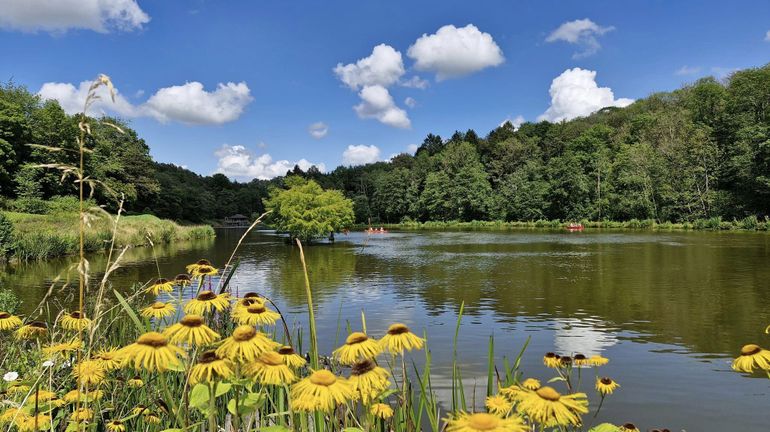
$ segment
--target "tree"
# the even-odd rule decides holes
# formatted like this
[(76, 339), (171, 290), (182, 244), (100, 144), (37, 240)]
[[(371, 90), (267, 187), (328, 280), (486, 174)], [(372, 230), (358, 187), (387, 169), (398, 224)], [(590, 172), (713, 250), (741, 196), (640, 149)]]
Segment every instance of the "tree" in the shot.
[(354, 219), (353, 204), (352, 200), (345, 198), (341, 192), (336, 190), (323, 190), (316, 182), (296, 176), (289, 176), (284, 181), (288, 189), (274, 188), (270, 191), (269, 198), (265, 200), (265, 208), (271, 211), (269, 221), (278, 231), (287, 232), (293, 238), (298, 238), (306, 242), (337, 232), (353, 223)]

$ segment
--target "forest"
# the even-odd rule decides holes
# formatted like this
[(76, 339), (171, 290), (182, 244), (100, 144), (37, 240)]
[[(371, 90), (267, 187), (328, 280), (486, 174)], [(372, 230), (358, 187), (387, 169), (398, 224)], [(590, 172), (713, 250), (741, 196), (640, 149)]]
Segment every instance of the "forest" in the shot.
[[(721, 80), (709, 76), (671, 92), (655, 93), (624, 108), (606, 108), (587, 117), (559, 123), (526, 123), (517, 128), (508, 122), (481, 136), (473, 130), (455, 132), (446, 138), (430, 133), (414, 155), (400, 154), (389, 161), (353, 167), (341, 166), (326, 174), (313, 167), (306, 172), (297, 167), (286, 174), (313, 180), (326, 189), (337, 189), (353, 200), (356, 222), (393, 223), (408, 221), (530, 221), (543, 219), (627, 221), (631, 219), (682, 222), (718, 217), (724, 219), (764, 218), (770, 215), (770, 65), (735, 72)], [(284, 177), (240, 183), (219, 174), (205, 177), (178, 166), (152, 161), (148, 145), (124, 120), (110, 119), (126, 132), (96, 123), (86, 164), (93, 177), (109, 187), (95, 192), (94, 201), (114, 208), (117, 196), (124, 196), (128, 213), (145, 213), (186, 222), (212, 221), (236, 213), (251, 215), (262, 213), (271, 186), (282, 186)], [(55, 101), (43, 101), (23, 87), (8, 82), (0, 90), (0, 208), (29, 213), (44, 213), (75, 191), (69, 183), (60, 183), (60, 174), (36, 165), (72, 162), (77, 118), (66, 114)], [(66, 149), (51, 154), (44, 146)]]

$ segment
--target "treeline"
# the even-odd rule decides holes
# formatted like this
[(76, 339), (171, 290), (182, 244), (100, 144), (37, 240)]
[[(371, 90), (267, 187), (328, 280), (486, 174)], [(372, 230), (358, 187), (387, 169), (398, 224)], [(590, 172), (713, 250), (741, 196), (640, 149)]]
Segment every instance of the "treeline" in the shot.
[[(340, 167), (326, 174), (312, 168), (307, 173), (296, 167), (290, 174), (312, 179), (326, 189), (340, 189), (353, 200), (357, 222), (446, 221), (497, 220), (526, 221), (546, 219), (575, 220), (647, 220), (682, 222), (721, 217), (726, 220), (770, 216), (770, 65), (736, 72), (723, 81), (705, 77), (676, 91), (651, 95), (625, 108), (607, 108), (587, 117), (557, 124), (545, 122), (523, 124), (516, 130), (509, 122), (480, 137), (475, 131), (456, 132), (447, 139), (430, 133), (414, 155), (402, 154), (390, 161), (355, 167)], [(110, 118), (126, 130), (124, 135), (107, 126), (96, 127), (86, 163), (88, 171), (112, 190), (125, 195), (128, 212), (151, 213), (164, 218), (196, 222), (217, 219), (237, 213), (252, 215), (262, 213), (270, 184), (282, 185), (282, 178), (244, 183), (232, 182), (223, 175), (203, 176), (173, 165), (153, 163), (146, 143), (122, 121)], [(0, 89), (0, 194), (4, 208), (43, 213), (54, 197), (70, 195), (75, 191), (55, 172), (33, 167), (41, 163), (75, 163), (73, 151), (50, 152), (29, 143), (74, 150), (77, 120), (63, 112), (55, 101), (43, 102), (23, 88), (9, 83)], [(104, 190), (96, 190), (96, 201), (113, 206), (114, 200)]]

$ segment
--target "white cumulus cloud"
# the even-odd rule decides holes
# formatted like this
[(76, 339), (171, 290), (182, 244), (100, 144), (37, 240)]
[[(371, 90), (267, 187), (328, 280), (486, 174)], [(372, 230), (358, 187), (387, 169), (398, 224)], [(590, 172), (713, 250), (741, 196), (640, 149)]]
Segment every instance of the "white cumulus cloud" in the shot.
[(475, 26), (471, 24), (459, 29), (453, 25), (446, 25), (442, 27), (434, 34), (429, 35), (424, 34), (407, 50), (407, 55), (415, 61), (415, 69), (435, 72), (437, 81), (471, 74), (488, 67), (498, 66), (504, 62), (504, 57), (502, 51), (489, 33), (482, 32)]
[(142, 10), (135, 0), (0, 0), (0, 28), (31, 32), (42, 31), (60, 33), (72, 29), (84, 29), (104, 33), (114, 30), (127, 31), (138, 29), (150, 21), (150, 17)]
[(693, 75), (698, 73), (701, 71), (701, 67), (695, 66), (690, 66), (684, 65), (675, 71), (675, 75), (683, 76), (688, 75)]
[(517, 115), (515, 118), (511, 119), (512, 118), (507, 118), (501, 122), (499, 126), (501, 127), (505, 125), (506, 123), (510, 122), (514, 128), (514, 130), (516, 130), (526, 121), (524, 117), (521, 115)]
[[(51, 82), (43, 84), (37, 94), (44, 100), (51, 99), (57, 100), (64, 111), (69, 114), (75, 114), (83, 111), (84, 107), (84, 103), (91, 85), (93, 81), (82, 81), (77, 88), (73, 84), (67, 83), (59, 83)], [(132, 105), (116, 88), (115, 91), (115, 103), (112, 102), (108, 89), (104, 86), (100, 86), (95, 92), (99, 97), (91, 106), (89, 110), (90, 115), (98, 114), (102, 115), (106, 114), (110, 111), (126, 117), (133, 117), (137, 115), (137, 108)]]
[(414, 98), (410, 97), (406, 97), (404, 101), (404, 104), (410, 108), (414, 108), (417, 104), (417, 102)]
[(765, 38), (764, 40), (770, 42), (770, 31), (769, 29), (766, 33)]
[(206, 91), (200, 82), (189, 82), (183, 85), (162, 88), (149, 98), (144, 105), (150, 114), (161, 122), (172, 120), (190, 124), (221, 124), (233, 121), (240, 117), (246, 105), (252, 101), (249, 88), (245, 82), (235, 83), (219, 84), (216, 90), (210, 92)]
[(419, 147), (417, 144), (411, 144), (407, 146), (407, 151), (412, 154), (416, 153)]
[(374, 145), (366, 146), (368, 145), (349, 145), (342, 155), (343, 164), (348, 165), (362, 165), (379, 161), (380, 156), (380, 149)]
[(217, 167), (215, 173), (221, 173), (234, 180), (247, 181), (255, 178), (265, 180), (284, 175), (296, 165), (305, 171), (314, 165), (323, 173), (326, 169), (324, 163), (314, 164), (304, 158), (294, 162), (287, 160), (280, 160), (274, 161), (270, 154), (257, 155), (248, 150), (244, 145), (229, 145), (225, 144), (214, 153), (218, 159)]
[(325, 123), (321, 122), (317, 122), (312, 124), (308, 127), (308, 132), (313, 138), (320, 139), (324, 137), (328, 134), (328, 127)]
[(376, 85), (387, 87), (397, 82), (405, 72), (401, 53), (390, 46), (385, 44), (381, 44), (374, 47), (370, 56), (361, 59), (354, 63), (344, 65), (340, 63), (333, 69), (339, 79), (353, 90), (357, 90), (362, 87)]
[(622, 98), (616, 99), (611, 89), (607, 87), (599, 87), (595, 81), (596, 71), (585, 70), (580, 68), (567, 69), (552, 81), (549, 92), (551, 97), (551, 105), (543, 114), (538, 117), (538, 121), (547, 120), (553, 122), (558, 122), (588, 115), (600, 109), (607, 107), (624, 107), (634, 103), (632, 99)]
[(399, 81), (399, 85), (404, 87), (411, 88), (424, 89), (428, 87), (429, 83), (428, 81), (416, 75), (408, 79)]
[(580, 46), (582, 50), (573, 54), (573, 58), (580, 58), (589, 56), (595, 54), (601, 47), (597, 37), (615, 29), (613, 26), (603, 27), (586, 18), (563, 23), (546, 38), (546, 42), (551, 42), (562, 41)]
[(374, 118), (384, 124), (399, 128), (410, 128), (411, 124), (405, 110), (402, 109), (395, 105), (393, 98), (385, 87), (378, 85), (364, 87), (359, 93), (361, 103), (353, 107), (360, 118)]
[[(104, 113), (113, 112), (126, 117), (152, 117), (162, 122), (175, 121), (188, 124), (222, 124), (236, 120), (241, 116), (245, 107), (253, 100), (246, 82), (221, 84), (213, 91), (206, 91), (200, 82), (189, 82), (183, 85), (161, 88), (145, 102), (137, 105), (132, 104), (118, 92), (114, 104), (110, 99), (105, 88), (99, 87), (100, 98), (91, 108)], [(65, 111), (70, 114), (81, 112), (91, 81), (83, 81), (76, 88), (73, 84), (51, 82), (43, 84), (38, 92), (42, 99), (56, 99)]]

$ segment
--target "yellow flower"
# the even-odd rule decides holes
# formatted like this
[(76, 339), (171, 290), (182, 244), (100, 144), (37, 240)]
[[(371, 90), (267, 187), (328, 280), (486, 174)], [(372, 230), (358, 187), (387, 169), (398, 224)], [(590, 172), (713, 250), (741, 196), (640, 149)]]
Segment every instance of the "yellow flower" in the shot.
[(233, 332), (232, 336), (225, 339), (216, 352), (218, 356), (239, 362), (251, 362), (257, 359), (262, 353), (275, 349), (278, 344), (251, 326), (239, 326)]
[(418, 350), (423, 348), (424, 340), (413, 333), (410, 330), (407, 326), (401, 323), (397, 323), (390, 326), (386, 334), (379, 342), (382, 349), (394, 354), (402, 354), (405, 350), (410, 351), (414, 349)]
[(193, 275), (195, 277), (199, 277), (201, 278), (207, 276), (213, 276), (218, 274), (218, 270), (212, 266), (208, 265), (200, 265), (194, 270)]
[(394, 412), (392, 408), (388, 405), (383, 403), (376, 403), (371, 406), (369, 412), (374, 416), (381, 419), (388, 419), (392, 417)]
[(94, 357), (95, 360), (99, 361), (105, 370), (111, 370), (116, 369), (122, 367), (125, 360), (119, 353), (118, 348), (112, 347), (100, 350)]
[(135, 376), (132, 378), (127, 380), (126, 382), (130, 387), (135, 388), (140, 388), (144, 386), (144, 383), (140, 376)]
[(75, 351), (82, 347), (82, 342), (76, 338), (69, 342), (65, 342), (56, 344), (48, 345), (42, 349), (43, 354), (48, 358), (52, 358), (58, 354)]
[(94, 413), (90, 408), (85, 407), (81, 407), (73, 412), (70, 417), (71, 420), (78, 422), (85, 422), (89, 421), (93, 419)]
[(205, 259), (201, 259), (194, 264), (191, 264), (186, 267), (187, 272), (193, 276), (197, 276), (201, 275), (200, 272), (202, 268), (204, 275), (212, 269), (214, 270), (214, 274), (216, 274), (216, 270), (209, 261)]
[(516, 402), (522, 399), (533, 391), (525, 388), (520, 385), (515, 384), (508, 387), (500, 389), (500, 393), (511, 401)]
[(247, 308), (252, 305), (258, 304), (262, 305), (266, 304), (264, 298), (260, 297), (254, 293), (248, 293), (247, 296), (252, 295), (252, 297), (245, 297), (236, 301), (232, 306), (233, 314), (234, 315), (238, 314), (242, 310)]
[(184, 308), (185, 313), (191, 314), (202, 315), (212, 310), (220, 312), (224, 310), (229, 306), (230, 302), (229, 294), (225, 293), (218, 295), (209, 290), (205, 290), (200, 292), (196, 298), (189, 301)]
[(528, 430), (519, 417), (515, 416), (507, 418), (502, 418), (493, 414), (483, 413), (477, 413), (473, 414), (465, 413), (460, 413), (447, 420), (447, 424), (445, 430), (448, 432), (526, 432)]
[(63, 401), (70, 404), (78, 402), (78, 400), (81, 402), (88, 403), (99, 400), (103, 398), (103, 390), (92, 390), (82, 394), (79, 390), (75, 389), (67, 393), (62, 397)]
[(174, 278), (174, 283), (182, 287), (190, 286), (191, 282), (191, 278), (189, 275), (185, 274), (179, 274)]
[(333, 351), (334, 356), (338, 359), (341, 364), (350, 365), (363, 360), (372, 359), (382, 352), (382, 348), (379, 343), (374, 340), (369, 338), (365, 333), (359, 332), (352, 332), (346, 339), (345, 345)]
[(16, 424), (19, 432), (32, 432), (48, 430), (51, 428), (51, 416), (44, 414), (38, 414), (34, 416), (26, 415), (26, 413), (20, 422), (17, 418)]
[(189, 274), (193, 274), (196, 269), (200, 266), (202, 265), (211, 266), (211, 264), (208, 260), (204, 259), (200, 259), (196, 263), (187, 265), (186, 269)]
[(160, 294), (161, 292), (165, 293), (169, 293), (173, 291), (174, 287), (174, 283), (166, 278), (158, 278), (144, 291), (149, 294), (151, 293), (156, 296)]
[(266, 351), (255, 361), (247, 365), (244, 370), (246, 374), (253, 377), (258, 382), (264, 385), (279, 385), (290, 384), (296, 380), (296, 376), (289, 366), (285, 362), (282, 356), (276, 352), (272, 351)]
[(35, 392), (32, 392), (26, 403), (29, 406), (33, 406), (36, 404), (40, 404), (48, 402), (55, 402), (57, 397), (55, 393), (45, 389), (41, 389)]
[(106, 428), (108, 432), (125, 432), (126, 428), (123, 422), (120, 420), (116, 419), (106, 423)]
[(327, 412), (331, 412), (337, 405), (342, 404), (353, 399), (355, 395), (352, 385), (343, 378), (336, 376), (328, 370), (318, 370), (313, 372), (310, 376), (293, 385), (290, 392), (290, 399), (292, 408), (296, 411), (309, 412), (317, 410)]
[(79, 331), (83, 330), (87, 328), (91, 325), (91, 320), (87, 318), (79, 311), (75, 311), (63, 315), (60, 319), (60, 323), (62, 327), (66, 330), (75, 331)]
[(138, 405), (132, 409), (132, 415), (139, 416), (137, 415), (142, 415), (147, 413), (150, 412), (149, 408), (144, 405), (140, 404)]
[(145, 308), (141, 312), (142, 317), (160, 319), (171, 315), (175, 313), (176, 309), (174, 305), (170, 303), (156, 302), (151, 305)]
[(578, 426), (582, 424), (581, 415), (588, 412), (588, 401), (584, 393), (579, 393), (562, 395), (551, 387), (545, 386), (537, 390), (529, 393), (519, 401), (518, 408), (519, 412), (526, 414), (533, 421), (547, 427), (565, 426), (569, 425)]
[(573, 364), (576, 366), (580, 367), (585, 366), (589, 366), (591, 365), (591, 361), (585, 355), (578, 353), (573, 358)]
[(543, 358), (543, 362), (546, 367), (551, 368), (555, 368), (559, 367), (561, 363), (560, 360), (560, 356), (552, 352), (547, 352)]
[(361, 399), (364, 404), (368, 405), (390, 386), (389, 376), (389, 372), (383, 368), (378, 366), (372, 361), (367, 359), (353, 365), (351, 376), (348, 381), (352, 385), (357, 397)]
[(31, 339), (40, 337), (45, 336), (48, 332), (47, 325), (43, 322), (38, 321), (34, 321), (22, 326), (16, 330), (15, 334), (17, 339)]
[(158, 424), (161, 422), (161, 418), (155, 413), (150, 411), (145, 411), (143, 415), (144, 421), (150, 424)]
[(740, 356), (733, 361), (732, 368), (737, 371), (751, 373), (756, 368), (761, 369), (766, 371), (770, 370), (770, 351), (766, 350), (755, 344), (749, 344), (742, 347)]
[(184, 357), (184, 351), (176, 345), (170, 344), (166, 338), (162, 334), (155, 332), (149, 332), (140, 336), (136, 342), (121, 349), (119, 354), (125, 357), (127, 362), (131, 364), (137, 369), (144, 369), (150, 371), (157, 371), (162, 372), (168, 369), (180, 367), (180, 361), (178, 357)]
[(621, 386), (617, 382), (608, 377), (604, 377), (600, 378), (597, 377), (595, 386), (597, 391), (603, 396), (610, 394), (616, 389)]
[(533, 391), (538, 390), (541, 386), (541, 385), (540, 381), (534, 378), (526, 378), (521, 384), (522, 387)]
[(601, 356), (602, 355), (592, 355), (588, 360), (589, 364), (596, 367), (606, 365), (609, 361), (609, 359)]
[(501, 395), (494, 395), (492, 396), (488, 396), (485, 401), (485, 405), (489, 413), (500, 416), (505, 416), (513, 407), (512, 402), (505, 397)]
[(200, 355), (197, 363), (192, 367), (190, 375), (190, 383), (195, 384), (202, 382), (208, 383), (217, 381), (228, 378), (233, 374), (232, 363), (227, 359), (223, 359), (218, 356), (214, 350), (204, 352)]
[(80, 382), (86, 385), (96, 385), (102, 382), (105, 377), (105, 370), (101, 363), (97, 360), (85, 360), (80, 362), (73, 367), (73, 373), (75, 377), (79, 379)]
[(292, 347), (288, 346), (281, 346), (277, 352), (282, 356), (285, 363), (289, 366), (293, 368), (300, 368), (306, 364), (306, 359), (296, 353)]
[(205, 325), (203, 317), (199, 315), (190, 314), (185, 316), (177, 323), (165, 329), (163, 333), (171, 342), (177, 344), (184, 343), (197, 346), (208, 345), (220, 339), (220, 335)]
[(620, 427), (619, 430), (623, 432), (640, 432), (638, 428), (632, 423), (626, 423)]
[(29, 392), (31, 388), (30, 386), (22, 384), (11, 384), (6, 390), (8, 394), (15, 395), (21, 394), (25, 394)]
[(573, 359), (569, 356), (561, 356), (559, 359), (559, 367), (566, 368), (572, 367), (573, 363)]
[(15, 423), (23, 422), (23, 419), (28, 416), (21, 408), (11, 407), (4, 411), (0, 416), (0, 424), (4, 424)]
[(233, 313), (233, 318), (238, 324), (245, 325), (261, 326), (262, 325), (274, 325), (279, 318), (280, 320), (280, 314), (267, 308), (265, 305), (256, 302), (246, 307), (236, 308)]
[(0, 311), (0, 330), (12, 330), (21, 326), (22, 322), (20, 318), (9, 313)]

